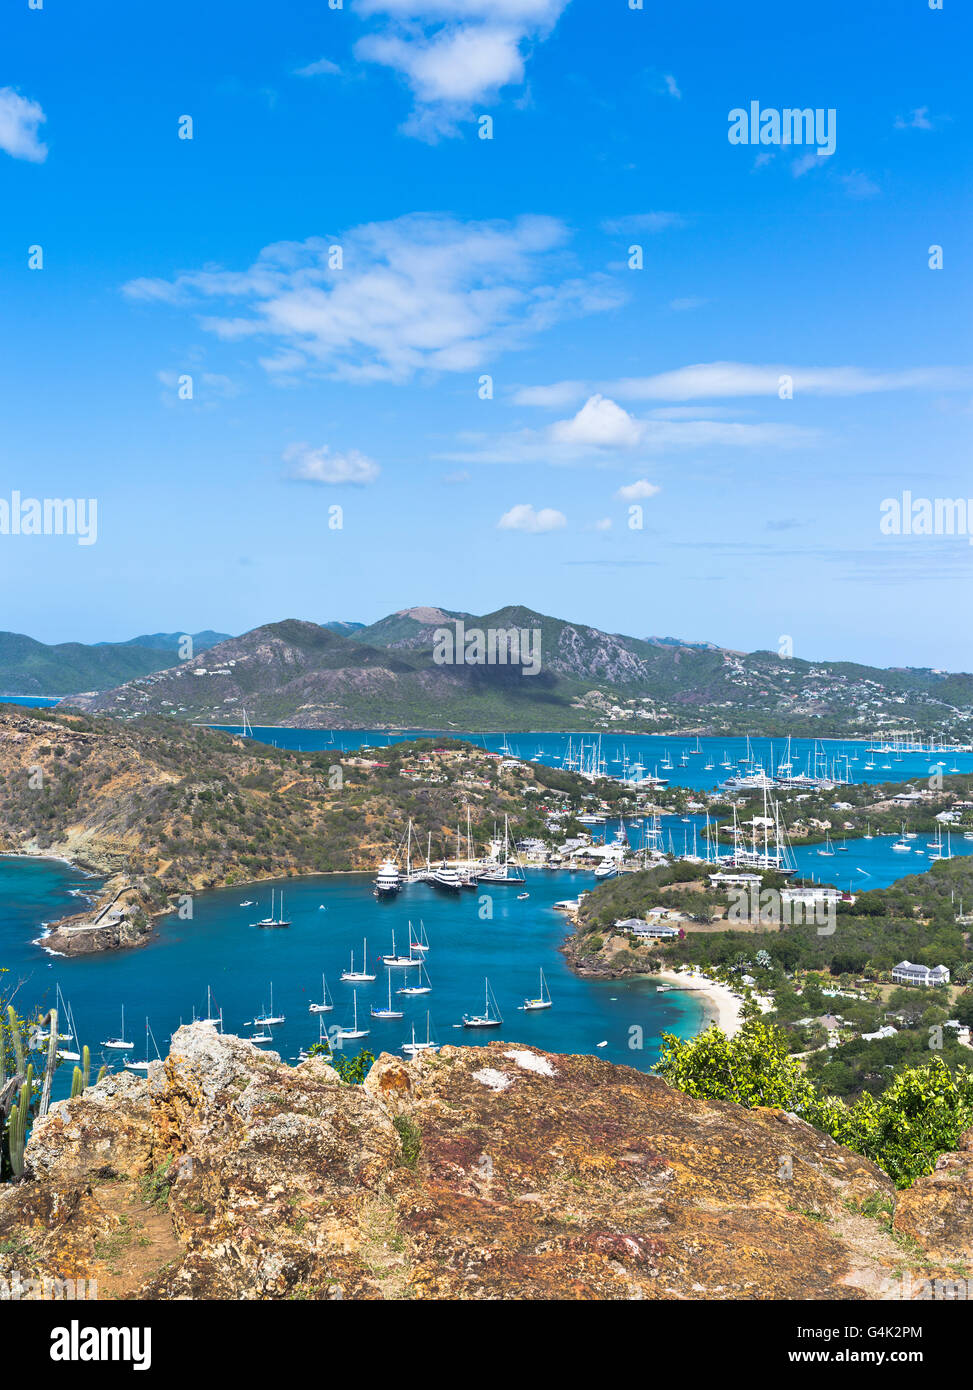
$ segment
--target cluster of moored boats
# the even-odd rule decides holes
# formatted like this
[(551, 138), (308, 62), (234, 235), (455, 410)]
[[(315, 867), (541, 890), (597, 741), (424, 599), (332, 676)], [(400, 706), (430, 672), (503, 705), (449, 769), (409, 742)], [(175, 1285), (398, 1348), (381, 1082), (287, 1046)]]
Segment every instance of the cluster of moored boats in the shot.
[[(457, 858), (451, 863), (444, 856), (439, 864), (432, 863), (431, 836), (425, 867), (414, 866), (412, 858), (412, 824), (410, 820), (404, 846), (405, 871), (401, 871), (398, 859), (393, 856), (383, 861), (378, 869), (373, 889), (377, 898), (393, 897), (406, 887), (417, 882), (425, 882), (447, 893), (459, 893), (464, 890), (476, 890), (480, 885), (514, 886), (526, 889), (526, 875), (515, 849), (511, 847), (508, 818), (505, 816), (503, 838), (496, 837), (487, 860), (477, 860), (472, 853), (472, 835), (467, 828), (468, 854), (466, 859)], [(457, 830), (457, 849), (460, 838)]]
[[(431, 994), (432, 984), (425, 964), (430, 945), (423, 921), (415, 928), (410, 920), (408, 954), (397, 948), (394, 930), (389, 953), (377, 956), (375, 967), (370, 962), (365, 938), (359, 958), (352, 949), (348, 968), (341, 971), (339, 981), (352, 986), (350, 1026), (325, 1029), (324, 1015), (332, 1012), (336, 1006), (324, 972), (321, 977), (321, 997), (308, 1003), (308, 1013), (319, 1016), (319, 1042), (333, 1048), (364, 1039), (370, 1031), (358, 1014), (358, 986), (374, 984), (378, 976), (377, 965), (387, 972), (385, 998), (369, 1007), (369, 1017), (374, 1020), (395, 1021), (405, 1017), (398, 1000)], [(284, 1024), (287, 1016), (274, 1010), (273, 983), (269, 986), (270, 1009), (263, 1006), (244, 1026), (253, 1029), (246, 1040), (258, 1045), (274, 1042), (273, 1028)], [(484, 980), (484, 1008), (463, 1014), (458, 1027), (473, 1029), (500, 1027), (504, 1021), (488, 979)], [(426, 1013), (426, 1038), (417, 1037), (414, 1023), (410, 1040), (403, 1043), (400, 1050), (409, 1057), (438, 1050), (439, 1044), (433, 1040), (430, 1012)], [(144, 1060), (126, 1059), (125, 1069), (146, 1072), (153, 1061), (162, 1059), (147, 1017)], [(527, 1012), (546, 1010), (553, 1005), (543, 970), (539, 970), (539, 994), (525, 999), (519, 1008)], [(120, 1034), (100, 1042), (105, 1051), (125, 1053), (133, 1050), (136, 1044), (126, 1037), (125, 1012), (122, 1005)], [(223, 1032), (223, 1011), (214, 1007), (211, 989), (207, 989), (207, 1016), (192, 1021), (205, 1023)], [(63, 1016), (68, 1020), (69, 1032), (57, 1034), (66, 1047), (74, 1041), (74, 1025), (69, 1006), (64, 1006)], [(78, 1053), (58, 1048), (59, 1055), (65, 1060), (78, 1059)], [(304, 1047), (298, 1056), (305, 1061), (311, 1053)], [(398, 987), (393, 983), (396, 970), (402, 971)], [(38, 1032), (35, 1041), (46, 1042), (48, 1036)]]

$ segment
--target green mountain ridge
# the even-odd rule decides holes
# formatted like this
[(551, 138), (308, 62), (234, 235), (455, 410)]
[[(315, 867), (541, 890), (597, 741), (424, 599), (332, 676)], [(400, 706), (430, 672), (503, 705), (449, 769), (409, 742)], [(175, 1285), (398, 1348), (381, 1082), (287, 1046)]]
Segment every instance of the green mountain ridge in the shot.
[[(850, 662), (811, 662), (767, 652), (742, 653), (712, 646), (628, 637), (510, 605), (480, 617), (430, 606), (403, 609), (348, 633), (297, 618), (264, 625), (167, 669), (140, 673), (101, 693), (71, 702), (84, 708), (124, 715), (159, 713), (210, 723), (238, 723), (244, 709), (251, 722), (306, 727), (388, 727), (472, 730), (555, 730), (773, 732), (865, 736), (881, 728), (919, 729), (928, 734), (968, 734), (973, 724), (973, 675), (902, 669), (884, 670)], [(540, 637), (541, 665), (535, 676), (513, 665), (438, 664), (433, 649), (436, 630), (459, 621), (469, 629), (527, 629)]]

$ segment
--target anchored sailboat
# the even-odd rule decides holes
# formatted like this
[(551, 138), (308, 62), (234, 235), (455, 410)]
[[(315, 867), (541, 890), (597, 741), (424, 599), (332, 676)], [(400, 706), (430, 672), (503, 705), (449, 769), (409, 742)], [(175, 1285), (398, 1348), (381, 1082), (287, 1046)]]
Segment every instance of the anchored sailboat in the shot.
[(270, 986), (270, 1012), (257, 1015), (251, 1022), (252, 1026), (261, 1027), (268, 1027), (285, 1023), (285, 1016), (281, 1015), (275, 1015), (273, 1009), (273, 986), (271, 981)]
[(392, 1004), (391, 973), (388, 974), (388, 995), (387, 1006), (377, 1008), (374, 1006), (370, 1006), (370, 1013), (371, 1017), (381, 1019), (401, 1019), (404, 1015), (402, 1010), (393, 1009)]
[(320, 1003), (314, 1002), (309, 1003), (309, 1012), (321, 1014), (334, 1010), (334, 1003), (329, 993), (324, 972), (322, 975), (322, 1000)]
[[(489, 980), (485, 977), (485, 1006), (482, 1014), (464, 1014), (462, 1020), (462, 1026), (467, 1028), (476, 1029), (490, 1028), (502, 1025), (503, 1020), (489, 985)], [(491, 1015), (491, 1002), (494, 1011)]]
[(341, 980), (347, 982), (373, 982), (377, 976), (367, 973), (367, 940), (363, 937), (362, 970), (355, 971), (355, 958), (353, 949), (351, 953), (351, 964), (349, 970), (341, 972)]
[[(147, 1071), (154, 1060), (162, 1062), (161, 1056), (155, 1039), (150, 1026), (148, 1017), (146, 1017), (146, 1037), (145, 1056), (144, 1060), (125, 1060), (124, 1068), (135, 1071)], [(152, 1059), (149, 1054), (149, 1044), (150, 1038), (156, 1052), (156, 1058)]]
[(118, 1050), (130, 1050), (134, 1047), (134, 1043), (125, 1039), (124, 1005), (122, 1006), (121, 1013), (121, 1031), (118, 1037), (102, 1041), (102, 1045), (105, 1049)]
[(401, 1050), (413, 1059), (422, 1052), (436, 1052), (439, 1046), (431, 1040), (431, 1021), (429, 1012), (427, 1010), (427, 1035), (425, 1041), (417, 1041), (414, 1023), (412, 1027), (412, 1040), (402, 1045)]
[(357, 1018), (357, 990), (353, 992), (353, 1018), (354, 1020), (352, 1029), (342, 1028), (336, 1031), (335, 1038), (338, 1043), (348, 1040), (356, 1040), (364, 1037), (368, 1035), (369, 1029), (359, 1029)]
[(260, 920), (252, 925), (263, 928), (273, 928), (290, 927), (291, 921), (283, 919), (283, 890), (281, 893), (280, 900), (279, 915), (275, 917), (274, 912), (275, 889), (272, 889), (272, 903), (270, 916)]
[(538, 997), (525, 999), (524, 1003), (521, 1007), (523, 1011), (538, 1011), (548, 1009), (553, 1005), (542, 967), (540, 971), (540, 989)]

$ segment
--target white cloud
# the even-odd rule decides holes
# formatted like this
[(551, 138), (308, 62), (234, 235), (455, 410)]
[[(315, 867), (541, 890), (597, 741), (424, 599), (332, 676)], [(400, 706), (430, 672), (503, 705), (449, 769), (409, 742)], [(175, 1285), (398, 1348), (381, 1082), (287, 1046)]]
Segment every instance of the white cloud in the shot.
[(812, 151), (791, 162), (791, 173), (796, 178), (801, 177), (813, 169), (825, 167), (817, 151)]
[(658, 494), (661, 490), (659, 486), (651, 483), (645, 479), (641, 479), (622, 487), (617, 490), (616, 497), (622, 500), (631, 501), (648, 499)]
[[(446, 215), (414, 214), (391, 221), (356, 227), (340, 238), (279, 243), (265, 248), (247, 270), (211, 268), (179, 275), (173, 281), (139, 278), (123, 287), (128, 298), (224, 311), (202, 316), (202, 327), (224, 340), (258, 339), (271, 344), (274, 352), (261, 358), (267, 371), (292, 374), (308, 372), (357, 381), (406, 381), (421, 371), (471, 372), (501, 352), (524, 346), (533, 336), (565, 318), (615, 307), (623, 298), (606, 277), (562, 278), (567, 228), (552, 217), (524, 216), (512, 222), (464, 222)], [(341, 247), (342, 268), (332, 268), (334, 246)]]
[(473, 118), (475, 104), (495, 98), (504, 87), (524, 84), (526, 45), (547, 37), (569, 0), (356, 0), (355, 9), (361, 17), (377, 19), (381, 27), (359, 40), (355, 47), (356, 58), (390, 67), (404, 78), (414, 96), (414, 108), (403, 129), (430, 142), (458, 132), (458, 123)]
[(848, 174), (840, 176), (848, 196), (857, 200), (862, 200), (873, 197), (879, 194), (880, 190), (879, 186), (865, 174), (859, 171), (853, 171)]
[(671, 299), (668, 307), (675, 312), (691, 312), (706, 305), (708, 301), (704, 298), (690, 297)]
[(567, 520), (564, 514), (556, 509), (546, 508), (536, 511), (531, 504), (517, 504), (501, 517), (497, 524), (499, 529), (523, 531), (536, 534), (563, 528)]
[(15, 158), (37, 163), (44, 162), (48, 152), (47, 147), (38, 139), (38, 128), (47, 118), (40, 104), (25, 98), (9, 87), (0, 88), (0, 149)]
[(917, 129), (929, 131), (935, 128), (936, 121), (941, 118), (934, 119), (929, 116), (929, 106), (923, 106), (912, 110), (908, 118), (897, 117), (894, 123), (896, 129)]
[(592, 525), (592, 529), (596, 531), (603, 532), (610, 530), (613, 524), (611, 518), (602, 518), (595, 521)]
[(380, 473), (379, 465), (356, 449), (342, 453), (333, 453), (327, 445), (315, 449), (304, 443), (291, 445), (284, 453), (284, 460), (292, 465), (288, 476), (297, 480), (329, 485), (364, 485), (374, 482)]
[[(623, 400), (690, 401), (732, 397), (778, 397), (782, 375), (791, 377), (795, 395), (848, 396), (915, 390), (946, 392), (969, 389), (973, 384), (973, 371), (941, 366), (890, 371), (848, 366), (803, 368), (785, 364), (763, 365), (732, 362), (717, 362), (692, 365), (646, 377), (625, 378), (602, 382), (567, 380), (540, 386), (520, 387), (513, 396), (516, 404), (554, 409), (565, 408), (597, 391)], [(662, 419), (660, 410), (652, 414)], [(702, 415), (702, 409), (692, 413)]]
[(551, 437), (555, 443), (584, 444), (606, 448), (633, 447), (642, 439), (643, 427), (630, 414), (611, 400), (601, 395), (593, 395), (571, 420), (557, 422), (551, 428)]
[(607, 219), (601, 223), (602, 230), (611, 235), (627, 235), (644, 232), (655, 233), (675, 227), (682, 227), (686, 225), (684, 217), (678, 213), (666, 211), (656, 211), (638, 214), (631, 214), (611, 219)]
[(295, 75), (309, 77), (321, 75), (339, 75), (341, 71), (340, 67), (329, 59), (323, 57), (301, 68), (295, 70)]
[(638, 430), (637, 443), (596, 444), (582, 440), (555, 438), (555, 426), (542, 430), (527, 429), (494, 437), (466, 438), (466, 447), (448, 451), (438, 456), (454, 463), (474, 464), (603, 465), (636, 449), (650, 455), (697, 449), (756, 447), (792, 448), (817, 443), (818, 435), (815, 430), (784, 423), (756, 423), (726, 422), (704, 418), (672, 421), (652, 418), (634, 420)]

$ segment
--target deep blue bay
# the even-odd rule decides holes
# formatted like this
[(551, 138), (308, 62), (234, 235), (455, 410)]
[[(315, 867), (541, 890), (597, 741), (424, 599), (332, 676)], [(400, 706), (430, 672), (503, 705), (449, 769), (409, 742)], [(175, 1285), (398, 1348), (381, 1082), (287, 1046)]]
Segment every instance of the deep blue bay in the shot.
[[(52, 860), (0, 859), (0, 957), (25, 1004), (53, 1005), (57, 983), (74, 1010), (80, 1042), (91, 1046), (93, 1059), (121, 1067), (120, 1053), (101, 1054), (100, 1040), (118, 1035), (121, 1005), (126, 1009), (126, 1036), (137, 1044), (129, 1058), (142, 1058), (146, 1015), (163, 1055), (174, 1028), (206, 1013), (208, 985), (215, 1010), (222, 1009), (226, 1031), (248, 1036), (247, 1022), (271, 1002), (287, 1021), (273, 1030), (273, 1048), (289, 1061), (318, 1037), (318, 1017), (309, 1013), (308, 1003), (320, 998), (322, 970), (335, 1001), (334, 1011), (322, 1016), (326, 1027), (351, 1025), (352, 986), (338, 981), (354, 949), (358, 969), (364, 935), (375, 983), (358, 986), (359, 1025), (372, 1030), (361, 1045), (375, 1052), (397, 1051), (412, 1033), (425, 1037), (427, 1007), (435, 1040), (442, 1044), (479, 1043), (496, 1037), (553, 1051), (589, 1053), (647, 1071), (655, 1062), (663, 1030), (691, 1037), (705, 1020), (702, 1003), (689, 994), (657, 993), (650, 980), (591, 981), (573, 975), (559, 951), (567, 926), (552, 904), (590, 885), (591, 875), (528, 870), (528, 900), (520, 901), (514, 888), (493, 889), (493, 920), (480, 920), (480, 892), (446, 895), (426, 884), (412, 885), (389, 902), (374, 899), (370, 873), (315, 876), (206, 892), (195, 897), (192, 922), (171, 914), (157, 921), (157, 933), (146, 947), (73, 958), (53, 957), (31, 941), (40, 934), (41, 923), (79, 909), (69, 890), (91, 885), (68, 866)], [(406, 1017), (395, 1022), (368, 1018), (369, 1005), (387, 1002), (386, 970), (375, 957), (390, 951), (393, 928), (397, 947), (407, 949), (410, 921), (423, 922), (430, 944), (426, 962), (433, 993), (400, 1001)], [(475, 1033), (456, 1027), (464, 1013), (481, 1009), (486, 974), (504, 1019), (503, 1027)], [(283, 888), (288, 929), (266, 930), (249, 925), (269, 910), (271, 887)], [(537, 993), (539, 968), (543, 968), (555, 1004), (550, 1011), (523, 1013), (516, 1006)], [(392, 970), (394, 991), (414, 971)], [(642, 1048), (629, 1046), (633, 1028), (642, 1030)], [(240, 902), (256, 898), (256, 907), (242, 908)]]

